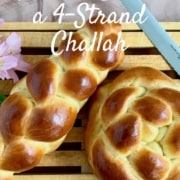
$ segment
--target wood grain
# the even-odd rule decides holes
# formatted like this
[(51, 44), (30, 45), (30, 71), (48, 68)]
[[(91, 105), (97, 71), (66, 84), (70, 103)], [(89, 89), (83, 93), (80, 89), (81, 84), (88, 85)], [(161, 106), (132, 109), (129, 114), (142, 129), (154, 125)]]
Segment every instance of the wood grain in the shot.
[[(16, 175), (15, 176), (15, 180), (35, 180), (39, 179), (46, 180), (95, 180), (97, 179), (92, 173), (87, 161), (84, 145), (84, 133), (87, 120), (78, 116), (78, 118), (73, 128), (68, 135), (61, 147), (60, 147), (55, 151), (47, 155), (43, 158), (38, 166), (26, 172)], [(49, 57), (51, 54), (50, 45), (51, 47), (51, 41), (55, 33), (60, 30), (75, 31), (76, 29), (71, 22), (64, 23), (60, 24), (56, 23), (50, 23), (38, 24), (17, 22), (15, 23), (6, 23), (0, 27), (0, 34), (2, 34), (4, 39), (12, 32), (15, 31), (22, 37), (22, 53), (25, 60), (32, 65)], [(139, 66), (151, 66), (165, 72), (173, 78), (179, 78), (173, 70), (141, 30), (134, 24), (122, 24), (123, 30), (123, 38), (129, 46), (126, 52), (124, 63), (108, 76), (107, 80), (111, 81), (118, 73), (132, 67)], [(162, 26), (166, 29), (172, 38), (180, 45), (180, 22), (161, 22)], [(0, 93), (8, 95), (14, 83), (10, 80), (0, 80)], [(58, 48), (58, 41), (56, 44)]]

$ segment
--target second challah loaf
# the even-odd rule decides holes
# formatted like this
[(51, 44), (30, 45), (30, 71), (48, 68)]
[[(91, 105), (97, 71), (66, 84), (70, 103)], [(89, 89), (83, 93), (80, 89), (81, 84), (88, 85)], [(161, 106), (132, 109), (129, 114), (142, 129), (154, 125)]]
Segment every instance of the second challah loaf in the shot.
[(163, 73), (155, 69), (148, 67), (136, 67), (123, 72), (115, 80), (110, 83), (100, 87), (97, 92), (93, 95), (94, 97), (91, 102), (89, 118), (87, 127), (85, 144), (89, 162), (95, 174), (103, 180), (180, 180), (180, 81), (172, 79)]
[[(67, 43), (67, 39), (61, 42), (59, 46), (59, 52), (63, 50), (62, 54), (58, 56), (53, 55), (48, 58), (36, 64), (28, 74), (14, 86), (9, 97), (4, 101), (0, 108), (0, 179), (9, 179), (14, 172), (21, 172), (29, 169), (35, 166), (45, 154), (54, 150), (61, 144), (72, 127), (75, 121), (78, 112), (84, 104), (96, 89), (97, 85), (103, 81), (110, 70), (118, 66), (122, 63), (124, 53), (121, 49), (120, 44), (117, 50), (106, 50), (105, 52), (101, 44), (98, 51), (96, 49), (79, 51), (81, 50), (72, 51), (72, 49), (66, 50)], [(118, 37), (118, 33), (121, 32), (121, 24), (102, 24), (98, 22), (95, 24), (91, 24), (87, 22), (84, 28), (74, 32), (72, 38), (76, 41), (77, 45), (86, 39), (89, 48), (92, 44), (92, 39), (95, 31), (97, 34), (97, 38), (95, 48), (98, 44), (98, 39), (100, 35), (100, 32), (103, 32), (102, 43), (109, 39), (112, 43), (112, 47), (116, 45), (116, 41)]]

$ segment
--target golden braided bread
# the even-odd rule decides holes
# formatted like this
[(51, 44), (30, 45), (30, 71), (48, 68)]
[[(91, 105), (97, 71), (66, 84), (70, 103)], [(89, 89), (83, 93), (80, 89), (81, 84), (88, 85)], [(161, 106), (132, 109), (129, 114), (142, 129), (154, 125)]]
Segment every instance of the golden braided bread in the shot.
[(163, 73), (155, 69), (148, 67), (136, 67), (123, 72), (111, 83), (101, 86), (93, 96), (90, 106), (89, 120), (87, 126), (85, 144), (89, 162), (95, 174), (103, 180), (180, 180), (180, 81), (172, 79)]
[[(86, 50), (88, 49), (72, 51), (73, 49), (66, 50), (68, 40), (67, 39), (61, 42), (59, 46), (59, 52), (63, 50), (63, 53), (58, 56), (53, 55), (35, 65), (27, 75), (15, 85), (11, 92), (11, 94), (3, 103), (0, 108), (0, 179), (9, 179), (14, 172), (21, 172), (36, 166), (44, 155), (56, 149), (61, 144), (72, 127), (76, 118), (77, 114), (83, 105), (96, 89), (97, 85), (104, 80), (108, 72), (121, 64), (125, 53), (121, 50), (120, 43), (117, 50), (110, 50), (104, 51), (102, 44), (98, 50)], [(97, 46), (100, 32), (103, 32), (102, 43), (109, 39), (112, 43), (112, 47), (116, 46), (116, 41), (118, 37), (118, 33), (122, 30), (120, 24), (102, 24), (98, 22), (95, 24), (91, 24), (87, 21), (85, 27), (73, 33), (72, 39), (76, 41), (77, 45), (80, 44), (85, 39), (89, 48), (92, 44), (92, 39), (96, 31), (97, 35), (95, 47)]]

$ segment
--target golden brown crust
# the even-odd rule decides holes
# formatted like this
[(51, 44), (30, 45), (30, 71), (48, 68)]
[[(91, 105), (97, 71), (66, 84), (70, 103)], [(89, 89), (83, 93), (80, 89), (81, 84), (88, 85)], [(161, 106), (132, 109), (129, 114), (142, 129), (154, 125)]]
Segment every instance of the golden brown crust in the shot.
[(58, 69), (55, 63), (51, 62), (50, 60), (46, 60), (46, 62), (42, 61), (34, 66), (30, 71), (27, 76), (27, 86), (32, 96), (35, 101), (40, 102), (45, 100), (49, 98), (49, 96), (54, 94), (55, 92), (56, 94), (57, 85), (56, 85), (57, 83)]
[(113, 92), (106, 100), (104, 104), (103, 103), (102, 112), (102, 120), (106, 122), (107, 121), (111, 120), (111, 119), (116, 117), (118, 114), (123, 113), (124, 108), (126, 104), (126, 103), (131, 96), (136, 95), (137, 89), (136, 89), (132, 87), (126, 87), (128, 88), (123, 88)]
[(175, 113), (176, 114), (179, 116), (180, 116), (180, 101), (179, 103), (180, 96), (180, 92), (177, 90), (169, 88), (160, 88), (162, 89), (157, 89), (151, 92), (154, 94), (163, 99), (167, 102), (172, 106)]
[[(133, 180), (177, 180), (180, 176), (180, 168), (176, 167), (180, 161), (180, 138), (179, 134), (180, 128), (180, 124), (179, 120), (180, 116), (180, 82), (172, 79), (163, 73), (155, 69), (148, 67), (136, 67), (123, 72), (114, 80), (110, 83), (102, 86), (95, 92), (90, 105), (89, 119), (86, 131), (85, 144), (89, 162), (93, 170), (101, 179), (105, 179), (120, 180), (128, 179)], [(117, 177), (117, 173), (122, 174)]]
[(133, 159), (132, 157), (132, 162), (135, 167), (135, 169), (139, 172), (141, 177), (144, 179), (153, 180), (157, 180), (164, 179), (164, 177), (167, 173), (169, 168), (170, 168), (168, 163), (162, 156), (151, 151), (146, 149), (142, 149), (141, 151), (137, 152), (137, 153), (134, 158), (136, 159)]
[[(102, 24), (99, 22), (95, 24), (86, 23), (85, 27), (73, 33), (71, 40), (76, 42), (76, 47), (81, 45), (85, 42), (87, 42), (87, 49), (74, 49), (71, 43), (67, 50), (69, 36), (59, 44), (58, 52), (63, 52), (57, 56), (53, 55), (35, 65), (27, 75), (13, 87), (11, 94), (3, 103), (0, 108), (0, 137), (1, 141), (0, 148), (0, 179), (11, 176), (15, 172), (20, 172), (34, 167), (44, 155), (56, 149), (63, 141), (74, 124), (77, 114), (81, 108), (96, 89), (98, 84), (104, 80), (110, 70), (121, 64), (123, 60), (124, 53), (119, 44), (116, 52), (109, 49), (103, 51), (101, 47), (99, 51), (93, 49), (97, 47), (98, 39), (103, 32), (102, 43), (108, 39), (115, 45), (117, 35), (121, 30), (121, 25)], [(92, 40), (94, 35), (95, 32), (97, 36), (93, 44)]]
[(150, 122), (155, 125), (158, 126), (162, 126), (167, 125), (171, 122), (169, 122), (171, 119), (171, 110), (167, 107), (165, 103), (164, 103), (160, 100), (154, 97), (150, 96), (144, 96), (146, 97), (139, 98), (139, 99), (135, 101), (133, 109), (135, 111), (140, 115), (143, 120)]
[(139, 117), (136, 115), (128, 115), (122, 118), (120, 122), (117, 122), (108, 127), (105, 133), (109, 139), (112, 145), (113, 146), (119, 151), (123, 153), (133, 148), (138, 144), (140, 143), (140, 138), (141, 132), (140, 130), (141, 124)]
[[(103, 69), (109, 68), (113, 68), (114, 67), (118, 64), (120, 51), (121, 51), (120, 48), (116, 50), (115, 48), (117, 39), (118, 39), (118, 35), (114, 33), (109, 35), (108, 35), (103, 38), (100, 46), (98, 49), (98, 42), (96, 43), (94, 52), (92, 56), (93, 56), (93, 62), (97, 65)], [(105, 49), (109, 47), (106, 47), (105, 45), (107, 41), (109, 41), (111, 42), (112, 50), (110, 51), (105, 51)]]
[(112, 179), (119, 180), (123, 179), (124, 180), (133, 180), (132, 176), (128, 172), (128, 170), (124, 168), (123, 161), (116, 161), (114, 157), (109, 153), (108, 152), (105, 147), (103, 142), (100, 140), (96, 142), (92, 150), (93, 157), (92, 162), (93, 160), (93, 166), (96, 172), (100, 178), (104, 180), (108, 180)]
[[(85, 60), (86, 56), (86, 51), (84, 50), (79, 50), (78, 48), (74, 51), (73, 50), (73, 44), (70, 44), (69, 47), (68, 51), (66, 48), (68, 47), (68, 46), (68, 38), (62, 42), (59, 47), (59, 50), (62, 51), (62, 55), (61, 53), (60, 57), (63, 61), (64, 63), (69, 64), (76, 64), (80, 61), (81, 61)], [(77, 48), (80, 44), (83, 40), (84, 39), (80, 33), (76, 32), (74, 34), (73, 32), (72, 39), (75, 40), (76, 46)]]
[(77, 113), (75, 109), (70, 106), (66, 104), (68, 103), (63, 102), (59, 99), (56, 101), (52, 102), (46, 106), (45, 107), (41, 107), (34, 109), (27, 125), (26, 134), (26, 136), (32, 139), (45, 142), (58, 140), (60, 138), (64, 136), (72, 127)]
[(17, 93), (14, 93), (13, 95), (6, 99), (6, 101), (1, 105), (0, 112), (1, 116), (0, 127), (1, 134), (5, 143), (8, 143), (16, 139), (24, 134), (25, 128), (24, 124), (28, 123), (27, 122), (27, 119), (30, 113), (32, 107), (28, 100), (21, 94)]
[(74, 69), (67, 71), (64, 75), (64, 77), (62, 81), (62, 84), (59, 85), (62, 85), (64, 87), (66, 91), (68, 91), (71, 95), (72, 96), (80, 100), (83, 100), (87, 98), (96, 90), (97, 84), (96, 80), (93, 74), (90, 72), (84, 69)]
[(41, 147), (39, 147), (39, 149), (28, 144), (20, 141), (15, 141), (11, 143), (5, 148), (5, 149), (2, 155), (1, 162), (1, 168), (6, 170), (11, 171), (21, 172), (30, 168), (31, 166), (31, 168), (38, 163), (41, 159), (43, 155), (43, 151)]

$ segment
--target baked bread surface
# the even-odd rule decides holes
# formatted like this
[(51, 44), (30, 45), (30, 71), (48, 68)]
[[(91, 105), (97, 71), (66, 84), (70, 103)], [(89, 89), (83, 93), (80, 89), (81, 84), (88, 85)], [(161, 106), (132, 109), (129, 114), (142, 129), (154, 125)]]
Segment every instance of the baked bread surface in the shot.
[(89, 117), (86, 131), (85, 144), (89, 163), (94, 173), (102, 180), (180, 180), (180, 81), (178, 80), (172, 79), (160, 71), (149, 67), (135, 67), (121, 73), (117, 78), (111, 82), (101, 86), (99, 88), (93, 96), (90, 104)]
[(33, 167), (38, 164), (45, 154), (55, 150), (59, 146), (60, 146), (71, 129), (76, 119), (78, 113), (81, 108), (96, 89), (97, 85), (105, 79), (109, 71), (118, 66), (123, 62), (124, 53), (121, 49), (120, 43), (117, 50), (108, 50), (104, 51), (102, 45), (101, 45), (97, 51), (96, 49), (101, 31), (103, 33), (102, 42), (108, 39), (112, 42), (112, 47), (116, 46), (116, 41), (118, 37), (118, 33), (122, 30), (120, 24), (102, 24), (98, 22), (95, 24), (91, 24), (87, 21), (85, 27), (73, 33), (72, 38), (76, 43), (76, 47), (84, 40), (89, 48), (92, 44), (92, 38), (94, 37), (94, 33), (96, 32), (97, 38), (94, 48), (90, 50), (86, 49), (82, 50), (78, 49), (74, 51), (71, 44), (69, 50), (66, 50), (68, 42), (68, 37), (60, 43), (58, 52), (63, 52), (58, 56), (52, 55), (48, 58), (43, 60), (36, 64), (28, 74), (14, 86), (9, 97), (3, 102), (0, 108), (0, 179), (9, 179), (14, 172), (18, 173), (32, 168)]

